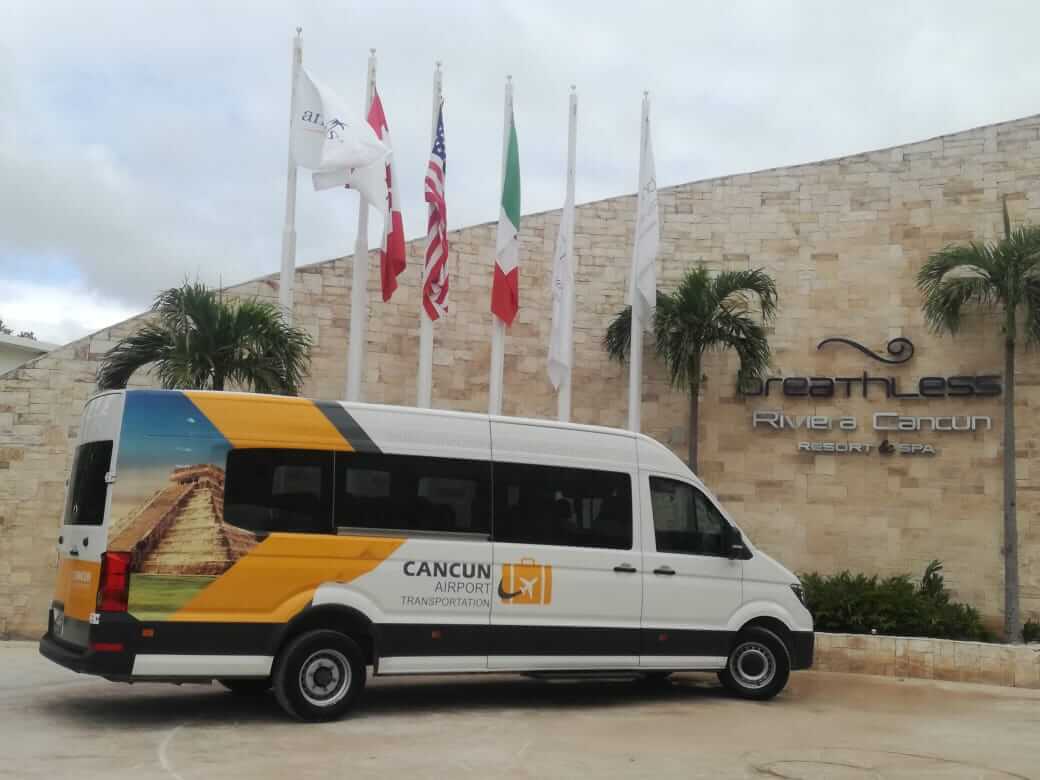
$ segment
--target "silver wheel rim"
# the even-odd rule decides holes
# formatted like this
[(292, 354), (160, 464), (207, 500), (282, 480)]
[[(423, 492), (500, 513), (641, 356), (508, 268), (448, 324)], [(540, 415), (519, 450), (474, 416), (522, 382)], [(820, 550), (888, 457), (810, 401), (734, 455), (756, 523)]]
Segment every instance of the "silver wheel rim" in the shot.
[(741, 687), (751, 690), (759, 690), (769, 685), (775, 677), (777, 666), (775, 657), (771, 649), (758, 642), (745, 642), (738, 646), (731, 656), (729, 666), (731, 674)]
[(352, 678), (350, 663), (341, 652), (331, 649), (323, 649), (312, 653), (300, 667), (299, 680), (299, 689), (305, 700), (313, 706), (324, 708), (332, 706), (343, 699), (350, 687)]

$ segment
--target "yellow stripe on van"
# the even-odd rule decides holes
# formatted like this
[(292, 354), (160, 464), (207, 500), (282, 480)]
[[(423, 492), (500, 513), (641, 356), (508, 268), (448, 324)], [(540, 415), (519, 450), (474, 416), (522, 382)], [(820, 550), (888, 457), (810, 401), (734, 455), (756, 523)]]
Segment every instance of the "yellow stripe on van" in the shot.
[(186, 390), (184, 393), (235, 448), (255, 448), (276, 447), (319, 450), (353, 451), (354, 447), (320, 409), (310, 399), (223, 392), (205, 392)]
[(363, 537), (273, 533), (236, 562), (232, 567), (168, 618), (177, 621), (280, 623), (288, 621), (305, 607), (321, 584), (335, 582), (348, 583), (374, 570), (405, 542), (403, 538)]
[(64, 615), (87, 622), (91, 613), (95, 611), (100, 572), (100, 562), (81, 560), (63, 556), (60, 560), (54, 599), (64, 603)]

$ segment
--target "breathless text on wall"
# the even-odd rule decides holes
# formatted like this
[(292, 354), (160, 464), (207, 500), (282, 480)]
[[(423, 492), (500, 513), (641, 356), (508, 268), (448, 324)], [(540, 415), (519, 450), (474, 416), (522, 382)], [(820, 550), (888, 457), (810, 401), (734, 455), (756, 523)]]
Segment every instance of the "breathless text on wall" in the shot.
[[(936, 432), (946, 434), (969, 433), (992, 430), (993, 422), (989, 415), (972, 413), (939, 415), (907, 414), (899, 410), (879, 409), (868, 414), (865, 420), (850, 414), (821, 414), (791, 413), (783, 409), (754, 409), (751, 418), (752, 428), (759, 431), (874, 433), (878, 438), (870, 440), (797, 441), (799, 452), (858, 455), (936, 455), (940, 450), (934, 443), (902, 438), (907, 434)], [(739, 389), (744, 397), (823, 401), (831, 399), (853, 398), (853, 389), (865, 399), (912, 399), (916, 401), (939, 399), (980, 399), (1000, 396), (1003, 391), (1000, 375), (986, 374), (919, 377), (908, 392), (902, 388), (899, 377), (873, 375), (864, 370), (859, 376), (810, 376), (772, 377), (745, 382)], [(849, 338), (831, 337), (818, 342), (817, 351), (832, 344), (847, 345), (882, 363), (904, 364), (914, 356), (914, 345), (909, 339), (901, 337), (890, 340), (886, 346), (888, 358)]]

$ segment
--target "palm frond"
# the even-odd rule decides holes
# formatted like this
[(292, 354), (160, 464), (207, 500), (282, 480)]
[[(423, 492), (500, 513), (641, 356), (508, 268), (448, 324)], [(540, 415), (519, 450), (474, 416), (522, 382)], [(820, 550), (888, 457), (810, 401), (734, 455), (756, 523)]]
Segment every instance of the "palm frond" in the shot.
[[(610, 358), (620, 363), (624, 363), (628, 358), (630, 348), (631, 328), (631, 306), (625, 305), (611, 321), (604, 335), (602, 343)], [(658, 290), (656, 297), (656, 305), (655, 318), (661, 316), (662, 308), (667, 308), (670, 302), (670, 296)]]
[(182, 286), (160, 292), (153, 305), (156, 320), (121, 342), (106, 354), (99, 372), (99, 385), (103, 387), (124, 386), (134, 372), (148, 363), (155, 363), (159, 381), (165, 388), (223, 389), (228, 382), (256, 392), (296, 394), (300, 391), (309, 365), (312, 341), (307, 331), (286, 324), (278, 307), (268, 301), (225, 299), (202, 284), (185, 282)]
[(286, 324), (277, 306), (268, 302), (253, 300), (240, 303), (234, 313), (233, 331), (239, 335), (237, 340), (238, 348), (227, 365), (227, 377), (239, 384), (252, 386), (259, 392), (297, 394), (302, 384), (312, 343), (312, 339), (306, 331)]
[[(775, 317), (778, 301), (775, 283), (763, 270), (728, 271), (712, 276), (704, 266), (697, 266), (687, 271), (676, 290), (669, 294), (658, 293), (654, 324), (655, 351), (667, 364), (671, 385), (687, 389), (699, 383), (700, 359), (705, 351), (734, 349), (741, 358), (741, 376), (759, 376), (767, 368), (770, 357), (767, 332), (756, 316), (767, 322)], [(622, 361), (627, 359), (630, 347), (631, 310), (627, 306), (610, 322), (602, 343), (612, 359)]]
[[(100, 390), (125, 388), (130, 378), (136, 371), (149, 364), (164, 361), (171, 353), (173, 344), (168, 332), (160, 324), (149, 322), (134, 333), (120, 341), (105, 354), (97, 373), (97, 383)], [(160, 377), (165, 387), (165, 381)]]
[(1025, 332), (1028, 343), (1033, 344), (1040, 343), (1040, 274), (1033, 276), (1027, 277), (1024, 284), (1024, 291), (1023, 300), (1025, 312)]
[(764, 322), (770, 322), (775, 316), (778, 303), (778, 296), (775, 281), (762, 268), (737, 271), (724, 271), (713, 278), (711, 286), (712, 293), (719, 306), (736, 311), (749, 311), (756, 305)]
[(934, 331), (956, 333), (961, 324), (962, 310), (968, 304), (989, 305), (1001, 301), (1004, 284), (1005, 265), (995, 245), (972, 243), (965, 245), (947, 247), (930, 256), (917, 275), (917, 285), (924, 298), (923, 312), (928, 326)]

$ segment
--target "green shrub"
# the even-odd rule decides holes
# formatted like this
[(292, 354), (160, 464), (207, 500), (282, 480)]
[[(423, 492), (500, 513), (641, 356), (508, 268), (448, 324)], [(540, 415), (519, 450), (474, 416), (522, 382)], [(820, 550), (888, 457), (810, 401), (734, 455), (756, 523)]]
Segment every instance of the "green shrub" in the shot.
[(1024, 642), (1040, 642), (1040, 619), (1034, 616), (1025, 622), (1022, 633)]
[(914, 583), (908, 574), (881, 579), (876, 575), (851, 574), (848, 570), (829, 577), (814, 573), (801, 576), (809, 611), (813, 614), (816, 629), (822, 631), (865, 634), (873, 633), (893, 635), (987, 641), (993, 637), (982, 625), (978, 611), (970, 606), (952, 601), (943, 581), (942, 563), (932, 560), (919, 583)]

